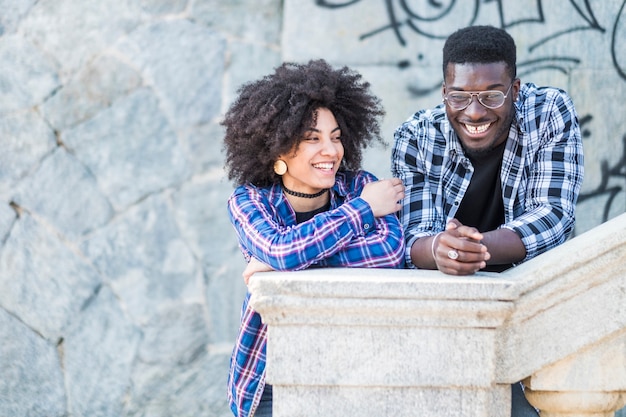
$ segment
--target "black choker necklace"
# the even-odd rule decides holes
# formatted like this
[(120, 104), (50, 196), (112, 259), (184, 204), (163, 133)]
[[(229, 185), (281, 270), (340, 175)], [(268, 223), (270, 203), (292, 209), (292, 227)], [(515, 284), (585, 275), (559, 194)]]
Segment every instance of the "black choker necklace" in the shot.
[(322, 195), (328, 191), (328, 189), (323, 189), (320, 191), (316, 193), (312, 194), (304, 193), (291, 190), (285, 187), (284, 184), (281, 184), (282, 188), (286, 193), (296, 197), (306, 198), (311, 199), (316, 198)]

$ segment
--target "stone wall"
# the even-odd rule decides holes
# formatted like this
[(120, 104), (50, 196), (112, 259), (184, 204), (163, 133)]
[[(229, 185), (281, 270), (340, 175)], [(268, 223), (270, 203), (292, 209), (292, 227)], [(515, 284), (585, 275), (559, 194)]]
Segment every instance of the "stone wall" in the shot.
[[(347, 64), (359, 70), (383, 100), (387, 113), (383, 128), (386, 139), (391, 142), (393, 129), (416, 109), (438, 103), (441, 80), (440, 52), (444, 37), (460, 25), (487, 23), (508, 28), (519, 43), (521, 78), (568, 88), (578, 106), (584, 133), (587, 173), (581, 199), (577, 232), (582, 232), (626, 211), (626, 102), (620, 98), (626, 84), (626, 13), (623, 0), (599, 2), (556, 2), (427, 2), (295, 0), (217, 1), (213, 0), (0, 0), (0, 416), (229, 416), (224, 385), (245, 287), (240, 276), (244, 266), (224, 206), (233, 186), (223, 177), (220, 118), (242, 83), (268, 73), (283, 60), (305, 60), (322, 57), (337, 65)], [(371, 148), (366, 155), (365, 167), (382, 177), (388, 176), (389, 149)]]

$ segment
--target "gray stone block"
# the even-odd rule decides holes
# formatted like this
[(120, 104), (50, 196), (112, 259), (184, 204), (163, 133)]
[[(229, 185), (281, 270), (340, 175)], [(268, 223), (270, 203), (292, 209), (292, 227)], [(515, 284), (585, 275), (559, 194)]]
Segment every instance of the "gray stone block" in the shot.
[(278, 0), (256, 0), (252, 2), (244, 0), (232, 0), (228, 1), (216, 0), (196, 0), (193, 4), (192, 13), (193, 17), (200, 22), (205, 24), (210, 28), (229, 35), (229, 38), (242, 39), (247, 42), (278, 45), (280, 41), (282, 1)]
[(139, 0), (139, 3), (142, 9), (143, 10), (153, 15), (164, 15), (184, 12), (188, 5), (189, 0)]
[(100, 277), (94, 269), (75, 249), (68, 246), (56, 235), (24, 211), (14, 226), (0, 254), (0, 304), (32, 329), (54, 343), (62, 336), (67, 325), (83, 307), (84, 303), (92, 296), (101, 282)]
[(175, 129), (207, 123), (217, 116), (220, 110), (220, 101), (215, 99), (220, 96), (224, 64), (225, 42), (219, 34), (186, 20), (173, 20), (155, 23), (139, 28), (117, 44), (116, 48), (138, 67), (144, 78), (145, 84), (153, 88), (159, 98), (160, 106)]
[(19, 24), (19, 22), (36, 1), (37, 0), (0, 0), (0, 10), (2, 10), (2, 14), (0, 14), (0, 36), (3, 35), (14, 32)]
[(185, 158), (173, 130), (162, 112), (157, 98), (151, 90), (143, 88), (114, 103), (112, 107), (101, 112), (93, 118), (65, 132), (61, 139), (67, 146), (90, 170), (96, 178), (101, 189), (117, 210), (121, 210), (150, 194), (182, 182), (189, 174), (188, 162)]
[(231, 41), (229, 45), (232, 52), (230, 60), (230, 67), (229, 76), (226, 81), (227, 85), (226, 90), (224, 94), (226, 107), (228, 107), (236, 97), (237, 90), (244, 84), (248, 82), (257, 80), (266, 75), (273, 72), (274, 68), (282, 64), (280, 51), (266, 45), (261, 45), (254, 43), (248, 43), (237, 41)]
[(142, 79), (135, 69), (111, 55), (104, 54), (92, 61), (45, 102), (41, 108), (43, 114), (46, 119), (55, 129), (59, 131), (77, 124), (92, 117), (100, 111), (111, 105), (115, 100), (124, 96), (141, 85)]
[(16, 219), (16, 214), (15, 210), (8, 205), (0, 204), (0, 242), (4, 243), (4, 242), (8, 235)]
[(173, 364), (186, 365), (191, 363), (206, 352), (209, 341), (209, 336), (206, 319), (206, 312), (202, 303), (179, 303), (160, 310), (142, 326), (143, 336), (139, 350), (139, 361), (148, 364)]
[(128, 394), (130, 399), (126, 405), (124, 416), (179, 417), (214, 416), (226, 417), (230, 415), (226, 402), (226, 378), (228, 370), (228, 356), (224, 354), (209, 354), (205, 352), (191, 363), (183, 365), (178, 365), (169, 363), (161, 364), (147, 364), (139, 362), (135, 368), (132, 391)]
[(36, 417), (40, 416), (59, 417), (66, 416), (65, 409), (66, 398), (64, 388), (63, 376), (56, 348), (0, 306), (0, 416), (15, 416)]
[(54, 63), (30, 42), (19, 35), (10, 35), (5, 37), (0, 37), (0, 79), (0, 113), (31, 107), (37, 104), (53, 91), (59, 84)]
[(108, 286), (102, 286), (97, 294), (90, 300), (68, 328), (63, 343), (63, 363), (68, 393), (69, 415), (80, 417), (96, 417), (121, 416), (123, 402), (130, 385), (130, 377), (137, 350), (137, 345), (141, 336), (140, 330), (131, 323), (121, 308), (119, 301)]
[(141, 20), (141, 11), (137, 2), (68, 0), (38, 0), (20, 24), (20, 30), (49, 55), (54, 57), (61, 70), (60, 76), (64, 80), (72, 77), (75, 72), (104, 49), (113, 44), (118, 38), (127, 34), (137, 27)]
[(120, 299), (125, 309), (137, 323), (142, 323), (154, 316), (167, 305), (177, 305), (181, 302), (200, 302), (202, 298), (201, 267), (181, 236), (168, 205), (161, 196), (154, 196), (147, 199), (127, 211), (108, 226), (93, 233), (82, 245), (85, 253), (102, 273), (111, 281), (111, 286)]
[(176, 217), (181, 229), (181, 233), (202, 262), (206, 286), (206, 300), (209, 317), (209, 324), (212, 334), (212, 342), (217, 343), (231, 342), (235, 337), (239, 326), (240, 308), (246, 292), (246, 288), (241, 274), (245, 267), (245, 261), (238, 247), (236, 236), (228, 218), (226, 202), (233, 188), (220, 175), (198, 183), (189, 183), (173, 196)]
[(191, 168), (194, 174), (200, 174), (222, 166), (224, 157), (222, 153), (222, 140), (225, 133), (222, 127), (216, 122), (193, 127), (180, 132), (181, 145), (187, 158), (190, 162)]
[(66, 152), (65, 148), (59, 147), (48, 157), (44, 160), (35, 172), (19, 183), (13, 196), (13, 201), (23, 208), (34, 214), (43, 217), (68, 238), (76, 238), (105, 224), (113, 215), (112, 207), (99, 190), (95, 180), (89, 171), (74, 157)]
[(34, 111), (16, 113), (0, 115), (0, 138), (2, 138), (2, 152), (0, 152), (0, 195), (9, 193), (16, 182), (27, 174), (30, 170), (34, 169), (41, 159), (56, 146), (55, 134)]

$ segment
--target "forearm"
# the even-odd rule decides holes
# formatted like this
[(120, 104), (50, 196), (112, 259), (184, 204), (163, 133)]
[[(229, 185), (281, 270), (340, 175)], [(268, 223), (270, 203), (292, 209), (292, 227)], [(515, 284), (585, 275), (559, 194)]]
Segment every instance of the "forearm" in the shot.
[(438, 269), (432, 253), (432, 248), (434, 239), (439, 238), (437, 234), (433, 236), (423, 237), (416, 240), (413, 243), (410, 250), (410, 255), (412, 263), (418, 268), (423, 269)]
[(522, 261), (526, 256), (526, 249), (522, 240), (514, 231), (504, 228), (499, 229), (483, 233), (482, 244), (486, 246), (491, 256), (487, 263), (492, 265), (495, 264), (508, 264)]

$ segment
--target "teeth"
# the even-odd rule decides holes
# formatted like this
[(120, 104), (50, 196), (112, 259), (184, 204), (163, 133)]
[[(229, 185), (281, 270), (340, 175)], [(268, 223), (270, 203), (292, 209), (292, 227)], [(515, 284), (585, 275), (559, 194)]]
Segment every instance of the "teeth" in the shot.
[(466, 124), (465, 126), (469, 133), (473, 134), (477, 134), (485, 132), (489, 127), (490, 125), (490, 123), (479, 126), (474, 126), (468, 125)]
[(316, 168), (321, 169), (331, 169), (333, 168), (333, 164), (331, 163), (319, 163), (312, 165)]

